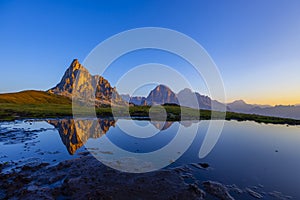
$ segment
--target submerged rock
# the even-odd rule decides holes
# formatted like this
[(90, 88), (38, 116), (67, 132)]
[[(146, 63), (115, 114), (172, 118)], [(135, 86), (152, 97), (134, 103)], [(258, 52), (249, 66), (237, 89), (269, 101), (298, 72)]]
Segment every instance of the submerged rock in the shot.
[(281, 194), (283, 193), (276, 191), (272, 191), (274, 192), (269, 192), (269, 195), (274, 198), (280, 200), (289, 200), (294, 198), (292, 197), (287, 195)]
[(249, 188), (246, 188), (245, 191), (249, 193), (248, 194), (255, 198), (259, 199), (263, 198), (263, 196), (257, 192), (256, 192)]
[(199, 169), (207, 169), (209, 166), (209, 164), (205, 163), (194, 163), (190, 164), (194, 167), (195, 167)]
[(238, 194), (242, 194), (243, 192), (244, 191), (236, 186), (238, 185), (233, 184), (231, 185), (227, 185), (226, 187), (230, 190), (228, 191), (232, 191)]
[(220, 183), (212, 181), (206, 181), (202, 183), (206, 192), (220, 199), (221, 200), (234, 200), (234, 199), (230, 194), (226, 186)]

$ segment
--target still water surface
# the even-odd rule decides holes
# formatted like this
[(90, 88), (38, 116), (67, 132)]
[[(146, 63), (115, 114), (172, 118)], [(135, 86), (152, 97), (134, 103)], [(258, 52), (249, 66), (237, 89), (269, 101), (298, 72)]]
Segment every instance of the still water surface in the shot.
[[(198, 155), (210, 121), (190, 122), (166, 122), (134, 121), (135, 125), (141, 127), (153, 127), (148, 129), (158, 130), (153, 134), (140, 132), (140, 137), (125, 132), (119, 125), (126, 125), (129, 121), (125, 119), (98, 119), (97, 126), (87, 123), (81, 124), (80, 131), (75, 127), (73, 119), (61, 119), (59, 120), (52, 120), (4, 122), (0, 123), (0, 162), (13, 161), (31, 158), (38, 159), (55, 164), (61, 161), (78, 157), (88, 150), (97, 152), (97, 148), (90, 148), (95, 144), (100, 144), (105, 136), (113, 144), (126, 151), (138, 154), (153, 152), (163, 148), (171, 142), (176, 136), (178, 129), (181, 128), (189, 139), (191, 127), (198, 127), (194, 140), (185, 152), (177, 152), (177, 146), (172, 147), (179, 155), (177, 160), (172, 160), (165, 168), (176, 167), (196, 163), (208, 163), (210, 167), (206, 170), (199, 170), (194, 176), (200, 180), (215, 180), (228, 185), (234, 184), (241, 188), (260, 188), (264, 191), (271, 192), (278, 191), (285, 195), (291, 196), (295, 199), (300, 199), (300, 126), (294, 126), (262, 124), (250, 122), (225, 121), (225, 126), (219, 139), (211, 152), (204, 159), (199, 159)], [(113, 155), (114, 152), (100, 150), (98, 154)], [(99, 127), (101, 131), (96, 133), (82, 134)]]

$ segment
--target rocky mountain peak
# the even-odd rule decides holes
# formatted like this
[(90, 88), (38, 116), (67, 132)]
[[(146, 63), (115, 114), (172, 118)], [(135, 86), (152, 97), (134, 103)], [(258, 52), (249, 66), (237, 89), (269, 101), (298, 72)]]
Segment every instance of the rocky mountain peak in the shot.
[(70, 67), (70, 69), (71, 67), (73, 71), (80, 69), (83, 67), (79, 62), (78, 59), (74, 59), (71, 64)]
[(76, 77), (80, 71), (87, 72), (87, 70), (79, 63), (78, 59), (74, 59), (68, 68), (65, 72), (60, 82), (54, 87), (49, 90), (48, 91), (48, 92), (64, 96), (70, 97), (72, 96), (73, 86), (74, 82), (75, 84)]
[(178, 102), (176, 95), (170, 88), (164, 85), (158, 85), (157, 87), (152, 90), (146, 99), (147, 105), (160, 104), (169, 103), (173, 103), (177, 104)]
[[(95, 96), (97, 105), (101, 105), (103, 104), (107, 105), (111, 103), (118, 103), (122, 104), (124, 103), (114, 87), (112, 87), (108, 81), (103, 77), (98, 75), (92, 76), (86, 68), (79, 63), (78, 59), (74, 59), (64, 74), (61, 80), (55, 87), (51, 88), (48, 92), (64, 96), (71, 97), (76, 93), (76, 95), (80, 95), (83, 99), (87, 99), (91, 98)], [(76, 90), (74, 90), (75, 85), (75, 81), (77, 81), (76, 84)]]

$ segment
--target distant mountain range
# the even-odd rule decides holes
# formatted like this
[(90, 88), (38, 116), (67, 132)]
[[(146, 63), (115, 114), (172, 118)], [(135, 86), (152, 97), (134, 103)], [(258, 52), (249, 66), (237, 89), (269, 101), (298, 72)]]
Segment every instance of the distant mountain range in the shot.
[(166, 86), (162, 85), (158, 85), (151, 91), (147, 97), (136, 97), (138, 96), (131, 97), (128, 95), (121, 95), (124, 101), (137, 105), (160, 105), (168, 103), (171, 104), (179, 104), (183, 106), (199, 109), (211, 110), (211, 105), (214, 104), (215, 110), (222, 110), (222, 107), (226, 106), (227, 110), (233, 112), (249, 114), (255, 114), (267, 116), (273, 116), (278, 117), (289, 118), (300, 119), (300, 105), (293, 105), (287, 106), (279, 105), (275, 106), (254, 104), (248, 104), (242, 100), (238, 100), (227, 104), (223, 104), (215, 100), (212, 100), (210, 97), (202, 95), (196, 92), (192, 92), (191, 90), (186, 88), (182, 90), (176, 95), (171, 89)]
[(300, 105), (287, 105), (289, 106), (284, 105), (280, 105), (272, 106), (266, 105), (248, 104), (244, 101), (243, 100), (239, 100), (228, 104), (227, 105), (230, 110), (231, 111), (241, 113), (251, 114), (255, 114), (269, 116), (288, 118), (300, 119)]
[[(176, 94), (168, 87), (164, 85), (159, 85), (149, 92), (148, 97), (132, 96), (132, 97), (127, 94), (120, 95), (115, 87), (112, 87), (108, 80), (101, 76), (97, 75), (91, 75), (85, 67), (81, 65), (77, 59), (74, 60), (64, 74), (60, 82), (54, 87), (45, 92), (41, 91), (25, 91), (17, 93), (4, 94), (0, 94), (0, 103), (25, 103), (36, 104), (55, 103), (68, 104), (72, 101), (70, 99), (74, 94), (83, 95), (85, 99), (94, 96), (96, 106), (122, 105), (134, 104), (135, 105), (151, 105), (174, 104), (179, 104), (183, 106), (199, 109), (212, 110), (212, 104), (215, 110), (222, 110), (222, 108), (226, 107), (228, 111), (240, 113), (253, 114), (289, 118), (300, 119), (300, 105), (295, 105), (285, 106), (281, 105), (275, 106), (251, 104), (248, 104), (242, 100), (238, 100), (231, 103), (225, 104), (217, 101), (186, 88)], [(77, 88), (74, 90), (74, 84), (77, 80)]]
[(210, 97), (202, 95), (196, 92), (192, 92), (190, 89), (186, 88), (182, 90), (177, 94), (173, 92), (170, 88), (164, 85), (159, 85), (154, 88), (154, 89), (150, 91), (149, 95), (147, 97), (143, 97), (135, 96), (131, 97), (128, 95), (121, 95), (121, 96), (125, 102), (126, 101), (129, 103), (136, 105), (154, 105), (173, 104), (177, 104), (182, 106), (194, 108), (199, 109), (204, 109), (209, 110), (212, 108), (212, 104), (214, 104), (215, 111), (216, 110), (222, 110), (223, 107), (226, 107), (226, 105), (219, 102), (215, 100), (212, 100)]

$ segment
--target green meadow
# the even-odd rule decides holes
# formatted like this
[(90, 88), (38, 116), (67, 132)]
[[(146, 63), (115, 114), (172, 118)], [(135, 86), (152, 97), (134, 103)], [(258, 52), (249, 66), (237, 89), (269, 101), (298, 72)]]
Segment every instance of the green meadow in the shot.
[[(180, 107), (175, 105), (165, 105), (163, 106), (156, 106), (152, 107), (148, 106), (130, 106), (129, 109), (125, 107), (113, 107), (113, 113), (111, 107), (103, 107), (95, 109), (98, 117), (129, 117), (129, 116), (135, 119), (150, 119), (149, 114), (157, 119), (172, 121), (187, 120), (200, 120), (221, 119), (243, 121), (254, 121), (260, 123), (285, 124), (292, 125), (300, 125), (300, 120), (291, 119), (256, 115), (230, 112), (220, 112), (214, 111), (212, 116), (212, 111), (206, 110), (201, 110), (184, 107)], [(49, 118), (68, 117), (72, 117), (72, 103), (69, 98), (40, 91), (22, 91), (24, 92), (5, 94), (0, 94), (0, 121), (31, 118)], [(165, 118), (161, 117), (163, 112), (165, 113)]]

